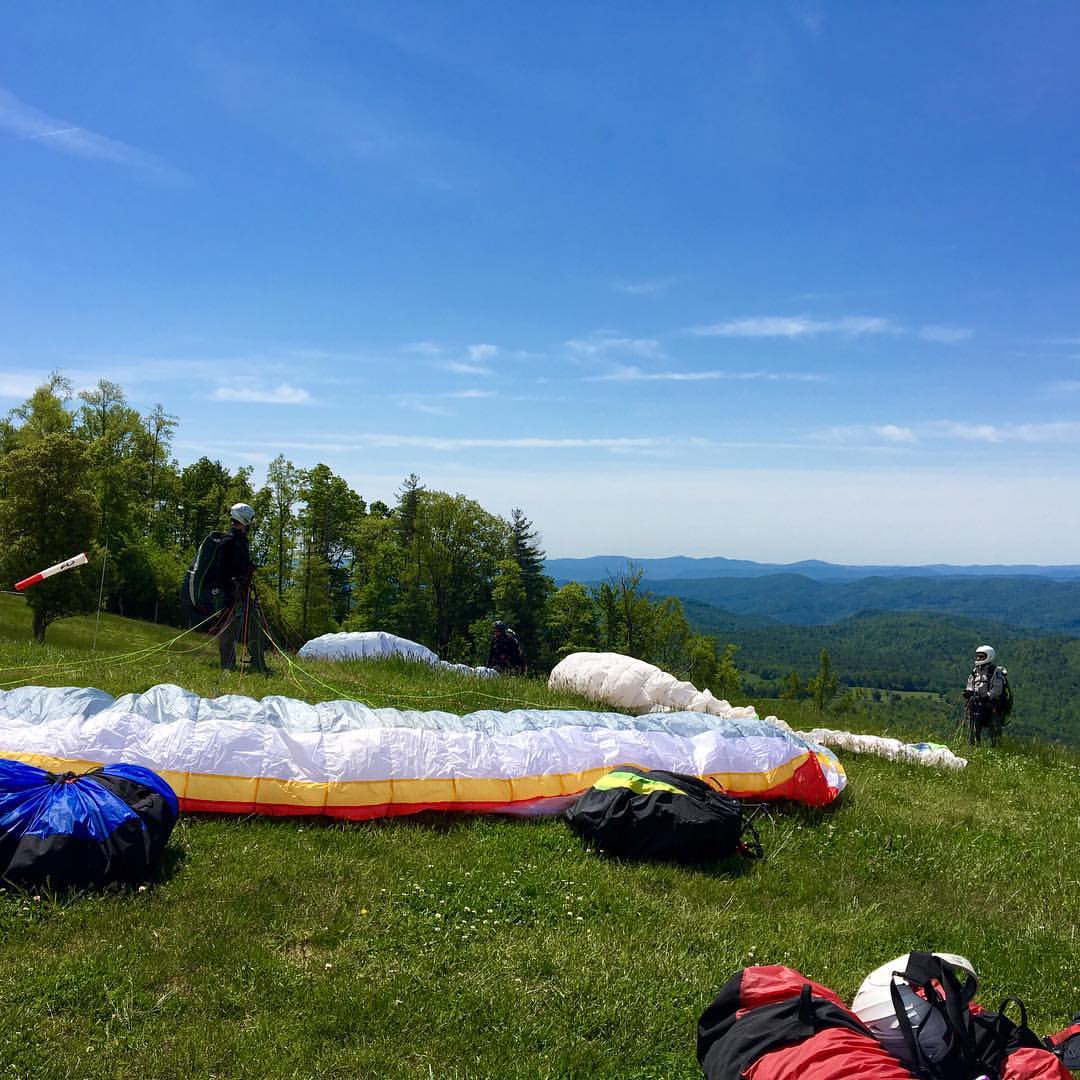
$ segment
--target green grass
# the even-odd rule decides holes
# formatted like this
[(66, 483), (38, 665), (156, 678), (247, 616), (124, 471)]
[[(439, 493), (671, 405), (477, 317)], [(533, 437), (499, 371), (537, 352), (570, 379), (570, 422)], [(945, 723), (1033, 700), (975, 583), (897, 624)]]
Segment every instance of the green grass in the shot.
[[(949, 773), (848, 756), (849, 789), (831, 810), (776, 808), (761, 826), (768, 859), (755, 865), (736, 860), (699, 871), (622, 862), (588, 854), (561, 822), (436, 816), (357, 824), (300, 820), (184, 816), (175, 831), (161, 879), (147, 890), (61, 897), (0, 893), (0, 1077), (631, 1077), (698, 1077), (693, 1040), (697, 1018), (729, 975), (748, 963), (788, 963), (850, 998), (865, 972), (908, 949), (934, 947), (967, 955), (981, 972), (983, 1002), (992, 1007), (1009, 992), (1027, 998), (1036, 1030), (1053, 1031), (1080, 1007), (1076, 850), (1080, 849), (1080, 757), (1065, 750), (1022, 744), (980, 751), (966, 771)], [(394, 665), (322, 665), (320, 678), (383, 704), (398, 693), (453, 695), (454, 709), (485, 707), (468, 680)], [(62, 681), (133, 691), (167, 679), (209, 694), (221, 684), (209, 658), (196, 653), (121, 668), (99, 662)], [(86, 622), (50, 627), (49, 661), (85, 659)], [(0, 666), (25, 660), (15, 611), (0, 603)], [(116, 650), (171, 636), (159, 629), (105, 619)], [(232, 678), (228, 690), (297, 693), (287, 679)], [(570, 704), (532, 681), (510, 683), (511, 697)]]

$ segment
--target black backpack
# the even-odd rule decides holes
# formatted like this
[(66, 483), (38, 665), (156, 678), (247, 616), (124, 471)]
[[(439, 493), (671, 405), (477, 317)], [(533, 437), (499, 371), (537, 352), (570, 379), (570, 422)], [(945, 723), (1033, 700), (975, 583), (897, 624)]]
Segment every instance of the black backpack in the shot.
[(716, 790), (698, 777), (625, 765), (604, 775), (565, 812), (568, 823), (581, 837), (609, 855), (690, 863), (712, 862), (739, 852), (757, 858), (762, 853), (753, 825), (743, 815), (743, 808), (737, 800)]
[(224, 543), (230, 539), (230, 534), (214, 531), (204, 538), (190, 567), (186, 572), (181, 587), (181, 605), (190, 625), (198, 624), (221, 607), (221, 594), (224, 588), (223, 561), (222, 555)]
[(1000, 716), (1003, 722), (1007, 720), (1013, 709), (1013, 693), (1009, 683), (1007, 669), (1003, 668), (999, 668), (1003, 681), (1003, 689), (1000, 708)]
[[(944, 1029), (944, 1053), (932, 1060), (926, 1055), (894, 979), (890, 986), (897, 1021), (907, 1046), (914, 1073), (925, 1080), (966, 1080), (982, 1076), (995, 1080), (1005, 1074), (1009, 1057), (1018, 1051), (1038, 1051), (1036, 1058), (1045, 1055), (1045, 1065), (1053, 1060), (1053, 1054), (1028, 1026), (1026, 1007), (1019, 998), (1006, 998), (995, 1012), (970, 1008), (973, 985), (960, 983), (957, 969), (941, 957), (930, 953), (911, 952), (903, 978), (926, 1001)], [(1004, 1012), (1011, 1003), (1018, 1007), (1021, 1022), (1015, 1024)], [(1015, 1069), (1014, 1075), (1026, 1075)]]

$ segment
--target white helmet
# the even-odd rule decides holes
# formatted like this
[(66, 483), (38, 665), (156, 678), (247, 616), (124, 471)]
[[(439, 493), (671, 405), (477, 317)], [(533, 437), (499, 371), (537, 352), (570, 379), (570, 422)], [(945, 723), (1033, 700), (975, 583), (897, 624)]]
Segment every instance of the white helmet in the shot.
[[(912, 989), (904, 976), (909, 964), (910, 952), (877, 968), (864, 979), (852, 1004), (852, 1011), (867, 1026), (882, 1045), (895, 1057), (908, 1064), (915, 1064), (896, 1013), (890, 987), (895, 982), (920, 1048), (931, 1062), (941, 1060), (948, 1048), (946, 1021), (942, 1015)], [(932, 954), (960, 972), (967, 972), (969, 977), (962, 988), (965, 1004), (973, 998), (977, 987), (977, 978), (974, 968), (966, 958), (955, 954), (936, 952)]]
[(989, 663), (993, 663), (996, 654), (994, 648), (988, 645), (979, 645), (975, 652), (975, 666), (982, 666)]
[(245, 503), (239, 503), (232, 505), (229, 512), (231, 520), (237, 521), (245, 525), (250, 527), (255, 517), (255, 511), (251, 506)]

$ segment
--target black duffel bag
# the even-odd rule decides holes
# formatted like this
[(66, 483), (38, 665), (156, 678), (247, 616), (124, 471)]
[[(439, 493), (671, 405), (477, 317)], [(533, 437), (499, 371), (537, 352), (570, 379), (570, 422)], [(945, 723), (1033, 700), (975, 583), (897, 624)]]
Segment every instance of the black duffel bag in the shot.
[(625, 857), (691, 863), (708, 863), (739, 853), (758, 858), (762, 853), (758, 837), (741, 803), (695, 776), (624, 766), (607, 773), (566, 811), (566, 820), (582, 838), (607, 854)]

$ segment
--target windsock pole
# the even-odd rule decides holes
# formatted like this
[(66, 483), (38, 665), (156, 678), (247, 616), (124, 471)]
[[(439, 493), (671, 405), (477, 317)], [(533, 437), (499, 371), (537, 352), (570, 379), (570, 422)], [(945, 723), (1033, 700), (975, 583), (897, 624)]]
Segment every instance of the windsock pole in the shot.
[(22, 591), (50, 577), (75, 567), (87, 564), (89, 560), (86, 553), (81, 553), (73, 557), (49, 567), (16, 583), (14, 587), (16, 591)]

